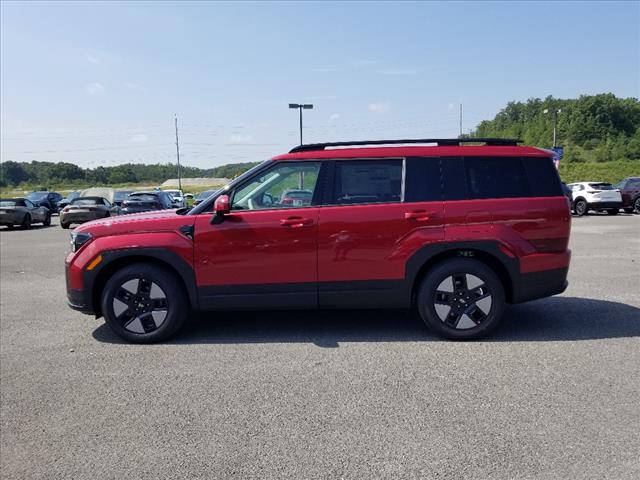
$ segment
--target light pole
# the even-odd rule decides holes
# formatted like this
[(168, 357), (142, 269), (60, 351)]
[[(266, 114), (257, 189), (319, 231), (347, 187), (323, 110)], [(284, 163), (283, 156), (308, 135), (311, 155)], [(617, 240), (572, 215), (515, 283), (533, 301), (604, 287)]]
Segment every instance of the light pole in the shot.
[(290, 109), (299, 109), (299, 114), (300, 136), (300, 145), (304, 144), (303, 143), (303, 136), (302, 129), (303, 131), (302, 114), (302, 110), (305, 109), (313, 109), (313, 105), (311, 104), (304, 104), (290, 103), (289, 106)]
[(555, 109), (545, 109), (544, 108), (543, 113), (547, 114), (551, 112), (553, 115), (553, 147), (558, 146), (556, 145), (557, 141), (557, 115), (563, 111), (561, 109), (557, 109), (553, 108)]

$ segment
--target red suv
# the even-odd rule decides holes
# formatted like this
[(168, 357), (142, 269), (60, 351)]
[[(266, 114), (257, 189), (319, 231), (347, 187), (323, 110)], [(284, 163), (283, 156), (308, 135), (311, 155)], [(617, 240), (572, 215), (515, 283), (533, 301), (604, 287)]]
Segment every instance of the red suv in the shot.
[[(518, 303), (564, 292), (569, 262), (570, 209), (549, 151), (517, 145), (514, 139), (454, 139), (357, 142), (303, 145), (254, 167), (194, 208), (129, 215), (86, 223), (72, 233), (72, 251), (66, 259), (67, 292), (71, 308), (103, 317), (117, 335), (132, 342), (152, 342), (167, 338), (181, 327), (191, 310), (357, 308), (417, 308), (424, 321), (441, 336), (461, 340), (480, 338), (494, 328), (500, 319), (505, 303)], [(300, 191), (312, 192), (309, 201), (296, 201)]]

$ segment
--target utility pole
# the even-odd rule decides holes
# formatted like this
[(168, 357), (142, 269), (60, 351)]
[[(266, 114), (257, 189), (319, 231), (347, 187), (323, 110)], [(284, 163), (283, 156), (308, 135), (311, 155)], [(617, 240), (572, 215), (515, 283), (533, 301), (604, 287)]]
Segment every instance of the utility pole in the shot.
[(551, 112), (553, 116), (553, 147), (557, 147), (557, 122), (558, 114), (562, 112), (562, 110), (561, 109), (557, 109), (553, 108), (555, 109), (545, 109), (544, 108), (543, 113), (547, 114)]
[(177, 114), (175, 114), (175, 127), (176, 143), (177, 165), (177, 166), (179, 189), (182, 190), (181, 183), (180, 159), (179, 145), (178, 130), (178, 123)]
[(461, 138), (463, 134), (463, 106), (461, 102), (459, 106), (460, 107), (459, 112), (459, 137)]

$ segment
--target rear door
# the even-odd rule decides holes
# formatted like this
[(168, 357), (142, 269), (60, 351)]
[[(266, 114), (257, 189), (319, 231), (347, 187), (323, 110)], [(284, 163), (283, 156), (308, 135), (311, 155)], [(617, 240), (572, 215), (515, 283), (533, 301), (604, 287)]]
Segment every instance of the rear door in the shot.
[[(209, 309), (266, 308), (308, 308), (317, 306), (317, 255), (318, 207), (315, 198), (320, 195), (318, 179), (322, 162), (310, 161), (281, 161), (249, 178), (231, 193), (231, 214), (225, 215), (222, 223), (211, 224), (212, 213), (203, 213), (198, 216), (195, 227), (195, 256), (196, 276), (202, 306)], [(283, 202), (287, 192), (293, 188), (310, 192), (310, 197)]]
[(439, 159), (384, 158), (380, 159), (339, 159), (331, 161), (331, 172), (326, 195), (319, 213), (318, 256), (319, 307), (388, 306), (405, 306), (408, 302), (405, 286), (405, 266), (408, 258), (423, 245), (441, 241), (444, 235)]

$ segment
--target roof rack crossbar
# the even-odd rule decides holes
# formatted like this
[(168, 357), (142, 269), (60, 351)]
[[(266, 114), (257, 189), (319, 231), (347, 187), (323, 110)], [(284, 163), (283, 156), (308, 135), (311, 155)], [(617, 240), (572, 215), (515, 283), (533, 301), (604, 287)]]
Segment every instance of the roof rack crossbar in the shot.
[(483, 143), (489, 146), (517, 146), (518, 143), (523, 143), (522, 140), (516, 139), (494, 138), (470, 138), (438, 139), (406, 139), (384, 140), (360, 141), (335, 142), (325, 143), (305, 144), (294, 147), (289, 153), (293, 153), (322, 150), (333, 147), (363, 146), (370, 145), (386, 145), (409, 144), (420, 144), (435, 143), (439, 146), (458, 146), (464, 143)]

